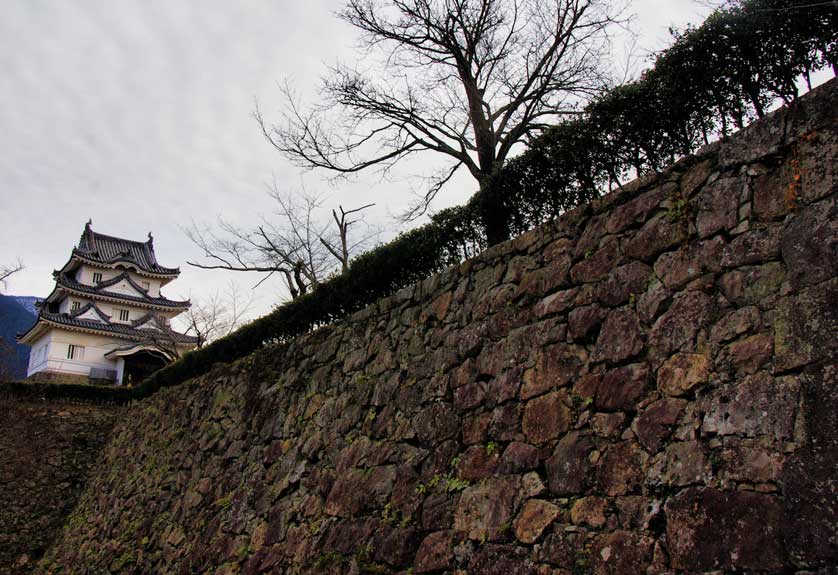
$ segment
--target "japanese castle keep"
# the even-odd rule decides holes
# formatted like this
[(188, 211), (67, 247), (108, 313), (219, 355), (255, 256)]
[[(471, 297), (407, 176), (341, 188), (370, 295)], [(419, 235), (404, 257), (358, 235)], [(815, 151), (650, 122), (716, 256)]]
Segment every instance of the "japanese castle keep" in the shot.
[(61, 269), (53, 272), (56, 283), (51, 293), (40, 303), (37, 321), (27, 332), (18, 336), (18, 341), (31, 347), (27, 377), (36, 380), (124, 384), (137, 383), (148, 374), (195, 346), (197, 339), (175, 331), (170, 326), (170, 320), (189, 308), (190, 302), (169, 300), (162, 295), (161, 288), (179, 276), (179, 269), (163, 267), (157, 263), (151, 233), (145, 243), (95, 233), (89, 220), (69, 259)]

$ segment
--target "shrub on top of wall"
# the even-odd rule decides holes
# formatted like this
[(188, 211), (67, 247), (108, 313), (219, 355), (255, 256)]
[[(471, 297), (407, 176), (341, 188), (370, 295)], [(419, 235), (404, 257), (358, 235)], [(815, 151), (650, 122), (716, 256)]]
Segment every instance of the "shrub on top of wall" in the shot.
[[(523, 154), (509, 161), (494, 179), (491, 189), (502, 198), (512, 233), (519, 234), (599, 195), (599, 189), (623, 180), (628, 174), (654, 171), (706, 143), (713, 134), (728, 135), (732, 126), (741, 127), (751, 118), (763, 116), (769, 103), (777, 99), (788, 102), (797, 97), (796, 80), (826, 66), (838, 71), (838, 9), (833, 2), (813, 5), (805, 0), (745, 0), (713, 13), (701, 26), (676, 34), (674, 44), (658, 56), (653, 67), (636, 82), (614, 88), (590, 104), (579, 117), (547, 130)], [(478, 253), (487, 245), (478, 214), (479, 197), (475, 196), (468, 204), (439, 212), (430, 222), (354, 259), (348, 271), (319, 285), (313, 292), (287, 303), (229, 335), (191, 353), (149, 377), (133, 390), (134, 397), (143, 397), (159, 389), (208, 372), (213, 363), (237, 360), (270, 342), (280, 342), (333, 321)]]
[(332, 322), (402, 288), (410, 285), (478, 253), (486, 246), (472, 207), (466, 206), (442, 211), (434, 216), (430, 223), (402, 234), (392, 241), (363, 254), (354, 260), (347, 271), (319, 285), (314, 291), (278, 307), (270, 313), (244, 326), (235, 332), (204, 347), (184, 355), (181, 359), (153, 374), (133, 390), (134, 397), (143, 397), (159, 389), (207, 372), (213, 363), (234, 361), (269, 343), (280, 343), (312, 329)]
[(614, 88), (592, 102), (578, 119), (551, 128), (533, 142), (527, 151), (509, 161), (497, 176), (495, 193), (503, 198), (513, 232), (521, 232), (595, 196), (604, 184), (617, 183), (633, 172), (639, 175), (657, 170), (708, 143), (712, 135), (726, 136), (734, 128), (741, 128), (752, 118), (763, 116), (771, 102), (778, 100), (788, 103), (798, 96), (797, 80), (803, 78), (808, 84), (811, 72), (830, 67), (838, 73), (838, 7), (834, 3), (813, 5), (805, 0), (746, 0), (714, 13), (700, 26), (675, 35), (674, 44), (659, 54), (653, 65), (638, 81)]

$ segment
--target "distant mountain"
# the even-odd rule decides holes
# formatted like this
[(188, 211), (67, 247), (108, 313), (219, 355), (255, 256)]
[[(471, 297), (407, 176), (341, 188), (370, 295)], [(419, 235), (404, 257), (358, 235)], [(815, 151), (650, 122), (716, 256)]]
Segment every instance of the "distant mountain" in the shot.
[(33, 296), (5, 296), (17, 301), (20, 305), (24, 307), (27, 311), (35, 317), (38, 313), (38, 309), (36, 308), (36, 304), (44, 299), (39, 297)]
[(13, 379), (25, 379), (28, 366), (30, 347), (16, 343), (16, 335), (24, 332), (34, 324), (37, 314), (35, 303), (43, 299), (31, 296), (13, 296), (0, 294), (0, 336), (5, 344), (4, 349), (0, 349), (0, 362), (6, 365), (0, 367), (0, 373), (7, 370), (2, 368), (7, 367)]

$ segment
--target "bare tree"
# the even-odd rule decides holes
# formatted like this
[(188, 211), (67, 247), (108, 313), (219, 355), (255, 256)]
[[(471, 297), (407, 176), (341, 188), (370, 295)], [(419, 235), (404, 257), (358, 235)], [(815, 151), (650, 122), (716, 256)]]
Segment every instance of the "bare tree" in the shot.
[(322, 236), (319, 238), (322, 245), (340, 262), (342, 273), (347, 271), (350, 257), (356, 251), (359, 246), (367, 240), (369, 236), (353, 244), (349, 245), (348, 234), (349, 226), (358, 222), (361, 220), (348, 220), (346, 216), (351, 216), (375, 205), (371, 203), (361, 207), (348, 210), (344, 210), (343, 206), (339, 206), (340, 214), (340, 218), (336, 210), (332, 209), (332, 215), (338, 230), (337, 237), (340, 243), (337, 247), (326, 238)]
[(252, 291), (247, 297), (243, 296), (235, 283), (230, 282), (223, 293), (217, 291), (205, 301), (192, 300), (192, 304), (183, 322), (185, 326), (184, 333), (198, 337), (197, 347), (201, 347), (207, 343), (230, 334), (242, 324), (253, 303), (253, 296)]
[(280, 193), (275, 183), (268, 192), (277, 203), (277, 210), (270, 219), (263, 217), (261, 224), (251, 228), (243, 228), (220, 219), (217, 232), (206, 225), (201, 227), (193, 221), (184, 231), (191, 241), (200, 248), (208, 262), (204, 263), (188, 261), (189, 265), (203, 269), (221, 269), (244, 272), (262, 272), (266, 274), (260, 283), (276, 272), (282, 274), (293, 300), (316, 286), (339, 266), (342, 271), (346, 270), (351, 257), (377, 234), (369, 229), (356, 240), (350, 240), (349, 228), (361, 220), (348, 218), (374, 205), (370, 204), (349, 210), (331, 211), (337, 229), (333, 228), (332, 222), (318, 220), (318, 212), (324, 204), (324, 197), (305, 193)]
[(7, 280), (14, 274), (23, 270), (25, 267), (19, 258), (15, 264), (13, 264), (0, 266), (0, 288), (5, 289)]
[(458, 170), (464, 166), (482, 187), (482, 218), (491, 244), (509, 237), (509, 226), (500, 201), (491, 191), (491, 178), (516, 146), (567, 115), (579, 114), (580, 106), (608, 86), (608, 74), (602, 63), (608, 61), (611, 25), (622, 23), (621, 10), (609, 0), (349, 0), (338, 16), (361, 32), (365, 59), (376, 63), (363, 70), (342, 65), (332, 67), (321, 88), (322, 102), (305, 109), (297, 102), (292, 89), (286, 84), (284, 113), (279, 124), (269, 124), (257, 106), (255, 115), (264, 135), (274, 147), (304, 169), (322, 168), (341, 176), (372, 168), (385, 173), (400, 160), (428, 151), (447, 157), (449, 163), (433, 176), (422, 198), (406, 215), (407, 219), (420, 214)]
[(181, 357), (183, 349), (183, 344), (179, 337), (179, 334), (170, 327), (167, 321), (160, 317), (155, 317), (156, 328), (147, 328), (143, 330), (144, 334), (144, 338), (140, 343), (151, 347), (165, 357), (167, 361), (174, 361)]

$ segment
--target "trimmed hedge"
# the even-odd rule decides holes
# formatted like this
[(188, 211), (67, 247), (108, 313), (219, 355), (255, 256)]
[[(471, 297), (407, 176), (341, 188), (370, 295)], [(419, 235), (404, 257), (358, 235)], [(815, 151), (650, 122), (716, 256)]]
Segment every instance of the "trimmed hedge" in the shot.
[(36, 401), (47, 400), (56, 401), (60, 400), (73, 402), (78, 401), (94, 403), (109, 403), (120, 404), (128, 402), (134, 395), (132, 388), (78, 384), (68, 384), (22, 381), (0, 382), (0, 397), (13, 397), (17, 399), (26, 399)]
[(798, 97), (796, 79), (808, 79), (811, 72), (830, 67), (838, 73), (838, 3), (814, 5), (807, 0), (744, 0), (729, 8), (715, 11), (701, 26), (676, 34), (673, 45), (659, 54), (652, 67), (637, 81), (612, 89), (588, 105), (582, 118), (546, 130), (524, 153), (508, 162), (495, 179), (493, 192), (503, 198), (512, 232), (516, 234), (560, 214), (563, 210), (596, 197), (605, 184), (619, 182), (633, 172), (639, 175), (660, 169), (705, 144), (715, 135), (727, 136), (733, 127), (740, 128), (753, 118), (763, 116), (770, 103), (779, 99), (787, 103)]
[(473, 207), (466, 206), (442, 211), (434, 216), (430, 223), (402, 234), (392, 241), (363, 254), (353, 260), (347, 272), (333, 277), (319, 285), (316, 290), (280, 306), (267, 315), (244, 326), (235, 332), (204, 347), (186, 354), (179, 360), (153, 374), (134, 389), (134, 397), (144, 397), (165, 386), (169, 386), (207, 372), (214, 363), (235, 361), (268, 343), (283, 343), (296, 336), (339, 319), (401, 289), (477, 254), (486, 247)]
[[(763, 115), (768, 104), (777, 98), (787, 101), (797, 98), (796, 79), (828, 66), (838, 70), (838, 9), (835, 4), (812, 5), (808, 0), (745, 0), (712, 14), (701, 26), (676, 34), (674, 44), (657, 57), (653, 66), (640, 80), (614, 89), (592, 102), (581, 117), (546, 130), (523, 154), (509, 161), (491, 183), (492, 194), (499, 194), (513, 234), (528, 230), (572, 207), (592, 200), (606, 184), (618, 182), (634, 171), (640, 174), (658, 169), (707, 142), (713, 134), (727, 135), (731, 126), (741, 127), (751, 118)], [(319, 285), (315, 291), (285, 304), (261, 318), (158, 371), (131, 391), (136, 398), (207, 372), (214, 363), (235, 361), (271, 342), (282, 342), (327, 324), (478, 253), (487, 246), (479, 215), (480, 197), (475, 197), (467, 205), (442, 211), (426, 225), (410, 231), (352, 261), (348, 271)]]

